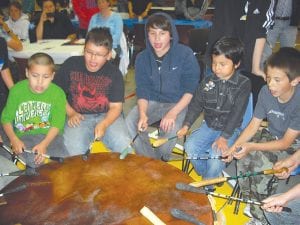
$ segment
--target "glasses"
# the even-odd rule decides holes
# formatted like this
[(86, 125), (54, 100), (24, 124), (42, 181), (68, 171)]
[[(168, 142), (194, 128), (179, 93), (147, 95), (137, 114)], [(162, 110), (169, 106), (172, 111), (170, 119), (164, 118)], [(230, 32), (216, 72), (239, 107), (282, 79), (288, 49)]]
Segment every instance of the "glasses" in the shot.
[(95, 53), (89, 50), (85, 49), (84, 51), (86, 52), (84, 53), (90, 57), (94, 57), (93, 56), (97, 58), (104, 58), (110, 53), (108, 52), (105, 54), (104, 55), (99, 53)]

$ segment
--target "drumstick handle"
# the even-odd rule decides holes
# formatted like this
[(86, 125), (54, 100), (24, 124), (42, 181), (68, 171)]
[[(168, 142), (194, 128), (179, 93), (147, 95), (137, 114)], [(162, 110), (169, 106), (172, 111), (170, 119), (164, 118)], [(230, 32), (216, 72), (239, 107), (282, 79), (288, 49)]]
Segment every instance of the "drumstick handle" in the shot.
[(198, 182), (193, 182), (188, 185), (190, 185), (194, 187), (201, 187), (214, 184), (225, 182), (231, 178), (229, 177), (218, 177), (220, 178), (215, 178), (207, 180), (203, 180)]
[(263, 171), (263, 174), (267, 175), (272, 174), (281, 173), (285, 171), (286, 172), (288, 172), (288, 168), (284, 167), (282, 168), (277, 170), (273, 169), (268, 169)]
[[(51, 156), (47, 154), (42, 153), (42, 156), (51, 160), (59, 162), (63, 163), (62, 162), (65, 160), (61, 157), (59, 157)], [(23, 151), (28, 153), (32, 153), (36, 155), (38, 154), (38, 153), (31, 150), (28, 150), (24, 149)]]
[(140, 211), (140, 213), (148, 219), (152, 224), (157, 225), (167, 225), (161, 220), (159, 220), (161, 219), (157, 217), (148, 207), (144, 206)]

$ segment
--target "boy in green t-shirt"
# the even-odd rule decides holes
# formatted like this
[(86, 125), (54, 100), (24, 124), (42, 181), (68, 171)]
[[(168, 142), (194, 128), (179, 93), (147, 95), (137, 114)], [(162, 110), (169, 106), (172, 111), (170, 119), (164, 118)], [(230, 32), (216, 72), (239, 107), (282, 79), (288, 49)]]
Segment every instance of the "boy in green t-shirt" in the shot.
[[(65, 121), (66, 109), (66, 97), (62, 89), (52, 83), (55, 74), (54, 69), (55, 67), (53, 59), (48, 55), (44, 53), (36, 53), (29, 58), (28, 63), (28, 69), (26, 69), (26, 74), (27, 80), (19, 81), (10, 91), (6, 105), (2, 113), (1, 122), (6, 133), (11, 143), (13, 151), (17, 154), (21, 154), (25, 159), (27, 166), (35, 167), (43, 162), (44, 158), (44, 154), (48, 154), (52, 156), (61, 157), (67, 156), (67, 152), (63, 143), (62, 134)], [(24, 150), (32, 150), (35, 154), (24, 152)]]

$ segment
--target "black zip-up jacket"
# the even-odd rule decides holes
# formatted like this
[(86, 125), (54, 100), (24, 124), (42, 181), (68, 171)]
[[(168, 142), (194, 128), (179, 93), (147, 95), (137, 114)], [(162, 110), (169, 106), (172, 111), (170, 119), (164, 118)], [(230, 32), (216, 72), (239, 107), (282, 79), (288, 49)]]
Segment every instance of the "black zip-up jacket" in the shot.
[(188, 111), (183, 124), (190, 127), (198, 117), (203, 110), (204, 114), (204, 119), (209, 127), (222, 132), (221, 136), (227, 139), (233, 135), (235, 129), (240, 127), (248, 102), (249, 97), (251, 90), (251, 81), (246, 77), (242, 75), (237, 71), (227, 80), (221, 80), (215, 75), (210, 76), (205, 78), (198, 87), (188, 107)]

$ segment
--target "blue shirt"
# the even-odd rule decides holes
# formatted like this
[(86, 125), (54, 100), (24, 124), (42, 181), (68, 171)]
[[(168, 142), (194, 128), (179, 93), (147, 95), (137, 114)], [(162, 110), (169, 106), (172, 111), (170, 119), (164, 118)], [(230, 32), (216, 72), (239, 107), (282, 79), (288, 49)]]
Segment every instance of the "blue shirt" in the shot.
[(121, 35), (123, 31), (123, 22), (121, 17), (118, 13), (112, 12), (112, 14), (107, 18), (103, 17), (101, 13), (97, 13), (93, 15), (91, 19), (89, 25), (88, 30), (89, 32), (92, 28), (99, 27), (104, 27), (109, 28), (112, 36), (113, 42), (113, 48), (117, 48), (120, 44)]

